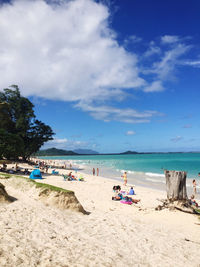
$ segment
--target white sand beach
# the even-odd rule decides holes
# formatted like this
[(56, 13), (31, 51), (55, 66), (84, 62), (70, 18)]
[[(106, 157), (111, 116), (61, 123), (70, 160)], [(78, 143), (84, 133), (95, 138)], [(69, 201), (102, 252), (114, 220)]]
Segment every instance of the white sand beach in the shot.
[[(88, 215), (69, 209), (64, 210), (43, 201), (38, 197), (38, 190), (34, 187), (30, 187), (26, 180), (17, 178), (1, 179), (0, 181), (5, 187), (9, 195), (17, 199), (11, 203), (0, 203), (0, 266), (12, 267), (17, 266), (23, 267), (30, 266), (60, 267), (69, 266), (166, 266), (200, 266), (199, 254), (200, 248), (200, 221), (196, 215), (187, 214), (179, 211), (170, 211), (166, 209), (156, 212), (155, 207), (162, 203), (157, 199), (166, 199), (166, 192), (142, 187), (133, 187), (136, 193), (135, 198), (141, 200), (138, 204), (126, 205), (111, 199), (113, 194), (112, 187), (118, 184), (113, 180), (81, 173), (86, 181), (64, 181), (63, 177), (58, 175), (44, 175), (44, 179), (38, 181), (74, 191), (75, 195), (83, 207), (87, 211)], [(67, 173), (67, 170), (59, 170), (60, 173)], [(75, 175), (80, 176), (78, 171)], [(124, 188), (121, 181), (120, 185)]]

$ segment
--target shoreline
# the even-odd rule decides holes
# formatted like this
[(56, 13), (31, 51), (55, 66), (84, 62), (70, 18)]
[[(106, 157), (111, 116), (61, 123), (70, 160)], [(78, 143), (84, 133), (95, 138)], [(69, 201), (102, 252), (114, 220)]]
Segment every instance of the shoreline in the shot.
[[(77, 163), (77, 160), (69, 159), (71, 160), (57, 159), (46, 159), (43, 157), (38, 157), (33, 159), (37, 160), (41, 160), (44, 161), (48, 163), (53, 163), (53, 162), (57, 164), (61, 167), (64, 163), (71, 171), (72, 169), (76, 174), (76, 172), (81, 173), (84, 175), (91, 175), (92, 173), (92, 169), (94, 166), (95, 170), (95, 177), (96, 175), (96, 169), (99, 168), (100, 170), (100, 175), (96, 177), (98, 177), (108, 179), (115, 181), (121, 184), (123, 180), (122, 180), (121, 176), (125, 170), (116, 170), (113, 168), (105, 166), (102, 164), (96, 164), (91, 165), (86, 163), (83, 164)], [(149, 173), (150, 175), (149, 176), (144, 178), (144, 173), (142, 172), (131, 172), (127, 171), (128, 177), (128, 181), (127, 186), (132, 187), (130, 186), (137, 187), (143, 187), (148, 189), (161, 191), (165, 193), (166, 195), (166, 189), (165, 178), (164, 174), (162, 175), (157, 175), (158, 179), (156, 180), (152, 178), (151, 177), (151, 173)], [(192, 182), (191, 178), (187, 178), (186, 184), (187, 188), (188, 196), (189, 198), (192, 194), (193, 192)], [(196, 199), (200, 201), (200, 185), (197, 185), (197, 190)], [(160, 177), (163, 180), (159, 180)], [(70, 168), (70, 164), (71, 165), (71, 169)], [(155, 177), (154, 175), (153, 173), (153, 177)]]

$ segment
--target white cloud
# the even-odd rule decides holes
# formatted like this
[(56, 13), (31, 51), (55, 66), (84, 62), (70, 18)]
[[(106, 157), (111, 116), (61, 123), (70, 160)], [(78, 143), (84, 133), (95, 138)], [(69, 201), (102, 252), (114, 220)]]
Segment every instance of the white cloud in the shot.
[(144, 88), (144, 92), (160, 92), (165, 90), (163, 86), (161, 81), (155, 81), (153, 82), (152, 83), (152, 84)]
[(194, 67), (198, 67), (199, 69), (200, 65), (200, 60), (197, 60), (193, 61), (186, 61), (181, 63), (184, 65), (186, 65)]
[(182, 44), (178, 43), (180, 44), (176, 44), (173, 48), (166, 51), (160, 61), (156, 62), (154, 62), (151, 70), (148, 71), (151, 73), (157, 74), (158, 78), (161, 80), (168, 80), (175, 77), (174, 73), (177, 65), (180, 65), (180, 57), (184, 55), (192, 47), (189, 45)]
[(18, 84), (24, 96), (28, 96), (32, 95), (52, 99), (71, 101), (91, 100), (103, 97), (107, 99), (114, 95), (119, 95), (123, 94), (123, 89), (139, 87), (144, 84), (144, 80), (139, 77), (139, 72), (137, 66), (137, 56), (129, 53), (121, 46), (120, 47), (115, 38), (115, 34), (109, 27), (108, 19), (110, 14), (108, 8), (104, 5), (91, 0), (57, 1), (59, 5), (52, 5), (42, 0), (29, 1), (21, 0), (15, 0), (12, 5), (7, 4), (0, 7), (0, 15), (1, 19), (0, 30), (1, 41), (0, 44), (0, 88), (4, 88), (11, 84)]
[(171, 44), (176, 43), (180, 40), (179, 36), (173, 35), (166, 35), (161, 37), (161, 42), (164, 44)]
[(151, 41), (148, 49), (144, 54), (143, 56), (145, 57), (149, 57), (153, 55), (157, 55), (155, 54), (159, 55), (161, 52), (161, 51), (160, 47), (157, 46), (154, 41)]
[(177, 136), (173, 138), (170, 140), (173, 142), (178, 142), (184, 138), (181, 136)]
[(134, 131), (130, 130), (131, 131), (127, 131), (126, 134), (128, 136), (135, 135), (136, 133)]
[(80, 108), (85, 111), (89, 112), (92, 117), (98, 120), (111, 121), (111, 120), (123, 122), (128, 123), (148, 123), (153, 116), (161, 116), (162, 114), (156, 111), (144, 111), (140, 112), (136, 110), (129, 108), (122, 109), (109, 106), (100, 106), (94, 105), (96, 106), (83, 102), (82, 102), (77, 105), (78, 108)]
[[(156, 92), (164, 90), (163, 81), (168, 80), (179, 63), (179, 58), (187, 52), (190, 47), (179, 43), (180, 37), (167, 35), (162, 37), (162, 43), (170, 44), (170, 49), (163, 54), (161, 50), (154, 42), (150, 42), (150, 48), (146, 52), (147, 57), (154, 54), (162, 55), (160, 59), (152, 64), (145, 74), (154, 76), (152, 85), (139, 75), (143, 67), (139, 60), (143, 57), (139, 57), (134, 53), (130, 53), (117, 42), (117, 34), (111, 29), (109, 24), (110, 12), (107, 6), (93, 0), (52, 0), (48, 1), (42, 0), (15, 0), (10, 4), (0, 5), (0, 16), (1, 20), (0, 27), (0, 88), (2, 89), (12, 84), (18, 84), (23, 95), (63, 101), (74, 101), (76, 106), (89, 113), (95, 118), (107, 121), (113, 120), (130, 123), (140, 123), (149, 122), (152, 117), (160, 114), (155, 111), (138, 111), (131, 108), (123, 109), (100, 105), (111, 99), (121, 101), (126, 97), (130, 89), (140, 89), (146, 92)], [(134, 43), (140, 42), (141, 38), (131, 35), (128, 40)]]
[(131, 35), (127, 38), (126, 38), (124, 42), (125, 44), (126, 45), (130, 43), (134, 43), (132, 44), (138, 43), (142, 41), (142, 38), (139, 37), (135, 35)]
[(56, 144), (60, 144), (63, 143), (61, 144), (66, 143), (69, 141), (65, 138), (61, 139), (56, 138), (54, 139), (48, 142), (50, 142)]
[(44, 144), (43, 149), (51, 148), (54, 147), (60, 149), (73, 150), (78, 148), (93, 147), (94, 144), (86, 141), (74, 140), (69, 140), (65, 138), (61, 139), (57, 138), (54, 139), (49, 141)]

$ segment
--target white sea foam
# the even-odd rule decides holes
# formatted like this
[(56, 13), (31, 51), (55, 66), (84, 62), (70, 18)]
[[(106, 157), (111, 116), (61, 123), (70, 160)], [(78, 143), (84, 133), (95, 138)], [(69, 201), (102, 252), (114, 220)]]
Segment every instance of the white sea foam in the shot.
[(137, 172), (133, 171), (128, 171), (127, 173), (131, 174), (135, 174)]
[(161, 183), (165, 183), (165, 181), (161, 180), (154, 179), (150, 178), (146, 178), (147, 182), (148, 181), (156, 183), (154, 182), (158, 183), (159, 181)]
[(160, 174), (156, 173), (146, 172), (145, 175), (152, 177), (165, 177), (165, 175), (164, 174)]

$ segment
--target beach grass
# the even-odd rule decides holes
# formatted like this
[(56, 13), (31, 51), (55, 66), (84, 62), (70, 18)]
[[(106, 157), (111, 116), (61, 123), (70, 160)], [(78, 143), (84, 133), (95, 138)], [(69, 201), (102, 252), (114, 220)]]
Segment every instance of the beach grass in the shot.
[(4, 173), (0, 173), (0, 179), (7, 179), (11, 178), (12, 175), (10, 174)]
[(36, 188), (47, 189), (51, 191), (60, 192), (71, 194), (75, 194), (73, 193), (75, 192), (68, 190), (62, 188), (47, 184), (43, 183), (39, 183), (34, 180), (30, 179), (27, 177), (22, 176), (18, 175), (9, 174), (5, 173), (0, 173), (0, 179), (4, 179), (15, 178), (22, 179), (26, 180), (26, 181), (34, 184)]
[(61, 192), (70, 194), (74, 194), (74, 192), (69, 190), (68, 190), (58, 187), (48, 184), (35, 182), (34, 180), (29, 180), (34, 183), (35, 183), (36, 187), (36, 188), (49, 189), (51, 191)]

